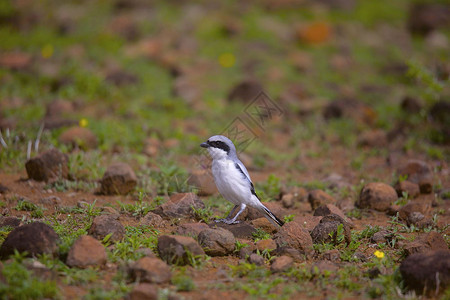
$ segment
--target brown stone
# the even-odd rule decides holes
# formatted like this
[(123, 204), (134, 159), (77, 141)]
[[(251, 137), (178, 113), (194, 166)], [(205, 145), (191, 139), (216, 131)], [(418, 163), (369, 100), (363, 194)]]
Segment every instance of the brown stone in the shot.
[(216, 194), (218, 191), (211, 173), (205, 170), (196, 170), (191, 172), (188, 179), (188, 185), (193, 186), (198, 189), (198, 195), (202, 196), (206, 196)]
[(118, 221), (118, 215), (102, 215), (94, 218), (93, 222), (88, 232), (92, 236), (99, 240), (103, 240), (107, 235), (110, 235), (109, 241), (116, 242), (120, 240), (124, 237), (125, 233), (125, 229), (123, 225)]
[(170, 264), (174, 264), (185, 265), (191, 262), (189, 259), (190, 255), (196, 256), (200, 255), (204, 255), (205, 253), (196, 240), (190, 237), (181, 236), (173, 235), (161, 235), (158, 239), (158, 246), (157, 246), (159, 255), (163, 260)]
[(62, 153), (56, 149), (50, 149), (31, 159), (27, 161), (25, 165), (27, 172), (29, 178), (39, 181), (47, 181), (59, 178), (68, 178), (68, 156)]
[(402, 197), (404, 192), (407, 193), (408, 197), (411, 198), (416, 198), (420, 193), (419, 185), (415, 183), (411, 182), (407, 180), (402, 180), (404, 181), (400, 181), (395, 185), (395, 189), (397, 192), (398, 197)]
[(98, 142), (97, 138), (93, 132), (87, 128), (75, 126), (68, 129), (61, 134), (59, 138), (60, 142), (75, 148), (79, 148), (84, 150), (93, 149), (97, 148)]
[(197, 238), (199, 233), (205, 229), (209, 228), (208, 224), (202, 223), (186, 223), (178, 226), (175, 233), (178, 235), (187, 236), (189, 236), (193, 238)]
[(151, 283), (165, 283), (169, 282), (172, 276), (170, 268), (165, 262), (157, 258), (147, 257), (143, 257), (134, 263), (129, 269), (129, 273), (132, 280), (135, 281)]
[(327, 204), (319, 207), (315, 210), (313, 215), (316, 216), (326, 216), (331, 214), (335, 214), (339, 216), (343, 219), (348, 223), (350, 227), (353, 227), (354, 226), (352, 221), (346, 216), (345, 215), (339, 208), (332, 204)]
[(135, 285), (133, 289), (128, 296), (130, 300), (158, 300), (158, 289), (156, 285), (147, 283), (141, 283), (136, 285)]
[(270, 269), (272, 273), (278, 273), (286, 271), (293, 266), (294, 262), (293, 258), (292, 258), (288, 256), (281, 256), (277, 257), (272, 261)]
[(282, 226), (280, 230), (275, 234), (274, 239), (278, 247), (287, 246), (298, 250), (302, 254), (309, 256), (313, 254), (313, 246), (312, 239), (308, 231), (295, 222), (290, 222)]
[(268, 233), (274, 233), (278, 231), (278, 227), (277, 227), (270, 222), (267, 218), (263, 217), (259, 218), (258, 218), (251, 221), (252, 226), (256, 228), (259, 228), (263, 230)]
[(205, 208), (205, 206), (198, 196), (193, 193), (178, 193), (172, 195), (169, 200), (169, 201), (157, 207), (153, 212), (159, 215), (164, 218), (170, 219), (171, 218), (180, 218), (193, 217), (193, 208), (198, 209)]
[(108, 195), (114, 195), (116, 194), (123, 195), (127, 194), (133, 190), (137, 184), (137, 178), (134, 172), (131, 167), (127, 164), (123, 163), (116, 163), (109, 166), (104, 175), (101, 181), (101, 193)]
[(93, 266), (100, 266), (105, 264), (107, 260), (106, 250), (103, 245), (99, 241), (92, 237), (87, 235), (83, 235), (78, 238), (72, 246), (68, 254), (67, 260), (66, 264), (72, 267), (85, 268)]
[(378, 182), (373, 182), (365, 185), (360, 192), (359, 200), (356, 205), (361, 208), (365, 208), (374, 209), (380, 211), (386, 211), (390, 206), (393, 202), (397, 200), (397, 194), (395, 190), (390, 186), (384, 183)]
[(272, 239), (263, 239), (265, 240), (260, 240), (257, 242), (256, 243), (256, 249), (260, 251), (261, 252), (265, 250), (269, 250), (269, 251), (273, 250), (277, 248), (277, 246), (274, 240)]
[[(421, 201), (413, 201), (415, 202), (410, 202), (406, 204), (399, 209), (399, 215), (400, 219), (405, 220), (408, 225), (415, 224), (423, 219), (426, 214), (430, 211), (430, 207), (428, 204)], [(421, 217), (418, 216), (418, 213), (420, 213)]]
[(331, 195), (321, 190), (318, 189), (311, 191), (308, 196), (308, 200), (311, 206), (311, 209), (314, 210), (318, 207), (323, 205), (330, 204), (335, 204), (336, 200)]
[(4, 259), (11, 255), (13, 255), (16, 249), (19, 253), (27, 252), (27, 256), (35, 256), (41, 254), (49, 254), (55, 256), (58, 252), (58, 246), (59, 238), (53, 228), (46, 224), (39, 222), (35, 222), (33, 223), (27, 224), (16, 228), (8, 234), (0, 248), (0, 258)]
[(140, 219), (140, 225), (150, 226), (153, 227), (165, 227), (166, 225), (166, 221), (162, 219), (162, 217), (152, 212), (148, 212), (145, 216)]
[(223, 228), (209, 228), (204, 230), (199, 233), (198, 238), (199, 243), (203, 248), (206, 253), (211, 256), (224, 256), (229, 254), (233, 252), (235, 248), (235, 238), (233, 234), (229, 231)]
[(413, 242), (409, 243), (404, 246), (404, 250), (407, 257), (408, 256), (418, 253), (422, 253), (430, 251), (449, 249), (444, 239), (440, 233), (432, 231), (423, 235), (422, 235), (417, 239)]

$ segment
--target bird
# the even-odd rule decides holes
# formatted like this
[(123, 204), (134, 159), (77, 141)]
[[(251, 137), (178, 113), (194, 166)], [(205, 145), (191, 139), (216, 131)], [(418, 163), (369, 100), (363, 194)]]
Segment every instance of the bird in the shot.
[[(225, 199), (234, 204), (233, 208), (225, 219), (217, 219), (216, 222), (222, 222), (230, 225), (240, 223), (237, 220), (238, 216), (244, 211), (247, 206), (253, 207), (259, 211), (274, 225), (283, 226), (284, 222), (281, 220), (266, 207), (261, 202), (255, 191), (253, 183), (247, 170), (243, 163), (238, 158), (235, 145), (230, 139), (222, 135), (213, 135), (205, 142), (201, 143), (201, 147), (206, 148), (212, 159), (212, 172), (215, 183), (219, 192)], [(232, 217), (234, 213), (239, 207), (239, 210), (236, 215)]]

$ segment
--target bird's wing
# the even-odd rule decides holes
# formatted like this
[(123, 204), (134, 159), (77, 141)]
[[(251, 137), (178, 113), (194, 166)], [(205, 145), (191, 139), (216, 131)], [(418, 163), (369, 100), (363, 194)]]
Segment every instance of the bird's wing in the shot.
[(235, 166), (245, 177), (249, 183), (250, 185), (251, 193), (257, 197), (259, 200), (259, 198), (256, 194), (254, 187), (254, 186), (251, 180), (248, 172), (244, 165), (240, 161), (236, 161), (238, 162), (235, 162)]

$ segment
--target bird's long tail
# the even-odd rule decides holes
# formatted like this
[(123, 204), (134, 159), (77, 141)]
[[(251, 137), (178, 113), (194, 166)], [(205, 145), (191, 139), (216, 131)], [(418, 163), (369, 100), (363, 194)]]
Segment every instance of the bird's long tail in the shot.
[(265, 216), (272, 224), (280, 226), (280, 227), (284, 225), (284, 222), (281, 220), (271, 212), (268, 208), (261, 204), (260, 211), (264, 213)]

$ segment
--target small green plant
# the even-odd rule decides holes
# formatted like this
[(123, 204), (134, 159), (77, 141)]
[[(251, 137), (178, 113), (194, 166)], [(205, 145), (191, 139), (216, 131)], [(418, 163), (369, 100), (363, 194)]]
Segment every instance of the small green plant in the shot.
[(210, 207), (206, 206), (205, 208), (196, 208), (193, 206), (191, 206), (191, 208), (193, 212), (196, 219), (204, 222), (207, 223), (209, 222), (213, 214), (213, 212)]
[(115, 248), (110, 254), (110, 258), (113, 262), (121, 260), (129, 260), (127, 259), (136, 260), (140, 258), (145, 255), (137, 250), (143, 248), (149, 248), (155, 251), (156, 249), (158, 232), (150, 227), (141, 225), (137, 227), (131, 226), (125, 226), (126, 232), (125, 238), (121, 241), (115, 243)]
[(16, 252), (12, 261), (6, 262), (3, 266), (1, 272), (4, 278), (4, 281), (0, 281), (0, 294), (3, 299), (33, 299), (56, 298), (60, 295), (55, 281), (46, 280), (33, 276), (32, 272), (28, 270), (22, 263), (23, 257)]
[(271, 201), (279, 197), (281, 187), (280, 180), (280, 179), (273, 174), (270, 174), (266, 182), (257, 184), (257, 194), (260, 195), (264, 202), (265, 201)]
[(234, 252), (239, 253), (241, 249), (249, 246), (248, 244), (240, 242), (239, 240), (236, 240), (235, 244), (235, 248)]
[(14, 206), (14, 209), (21, 211), (30, 211), (33, 218), (42, 218), (44, 215), (43, 208), (27, 200), (23, 199), (22, 199), (20, 200), (19, 200), (15, 208)]
[(270, 234), (269, 234), (262, 229), (260, 228), (256, 228), (256, 231), (252, 233), (252, 235), (254, 239), (255, 242), (260, 240), (269, 239), (271, 238)]
[(196, 286), (192, 278), (192, 277), (186, 275), (185, 273), (185, 269), (182, 269), (180, 273), (172, 277), (171, 281), (174, 286), (175, 284), (177, 292), (178, 291), (191, 291), (196, 289)]
[(295, 215), (291, 214), (289, 215), (284, 216), (284, 222), (287, 223), (292, 222), (294, 219)]

